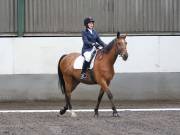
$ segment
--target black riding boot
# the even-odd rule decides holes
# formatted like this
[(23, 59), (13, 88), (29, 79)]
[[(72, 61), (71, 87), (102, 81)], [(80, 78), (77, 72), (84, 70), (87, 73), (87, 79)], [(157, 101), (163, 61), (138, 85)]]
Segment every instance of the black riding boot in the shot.
[(84, 61), (83, 65), (80, 79), (84, 80), (85, 78), (86, 80), (86, 71), (90, 64), (90, 62), (88, 62), (84, 60)]

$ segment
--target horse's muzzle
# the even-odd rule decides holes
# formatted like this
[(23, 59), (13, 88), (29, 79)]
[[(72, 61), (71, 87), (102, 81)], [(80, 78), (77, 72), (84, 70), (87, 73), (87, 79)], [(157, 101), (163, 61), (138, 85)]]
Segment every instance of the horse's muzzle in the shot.
[(128, 53), (127, 53), (123, 55), (122, 56), (122, 57), (125, 62), (128, 58)]

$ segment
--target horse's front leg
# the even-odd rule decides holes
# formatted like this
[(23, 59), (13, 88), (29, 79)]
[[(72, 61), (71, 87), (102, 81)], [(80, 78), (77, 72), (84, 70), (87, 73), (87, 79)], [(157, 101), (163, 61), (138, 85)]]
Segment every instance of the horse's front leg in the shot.
[(100, 82), (102, 90), (105, 92), (106, 92), (107, 95), (111, 103), (112, 108), (113, 112), (113, 116), (115, 117), (119, 116), (113, 101), (113, 96), (110, 90), (109, 91), (109, 87), (108, 87), (110, 83), (110, 81), (104, 81), (102, 78), (101, 80), (101, 84)]
[(101, 89), (100, 88), (98, 99), (97, 104), (94, 110), (95, 112), (94, 116), (97, 117), (98, 117), (98, 111), (101, 100), (104, 94), (104, 91)]
[(113, 116), (116, 117), (118, 117), (119, 116), (113, 101), (113, 96), (110, 90), (108, 89), (106, 92), (109, 99), (110, 100), (113, 112)]

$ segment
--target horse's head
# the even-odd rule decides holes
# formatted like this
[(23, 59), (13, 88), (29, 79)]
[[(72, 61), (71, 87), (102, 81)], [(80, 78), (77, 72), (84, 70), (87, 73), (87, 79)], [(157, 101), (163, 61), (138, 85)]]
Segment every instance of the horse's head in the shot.
[(127, 47), (127, 43), (126, 38), (127, 34), (125, 35), (120, 35), (119, 31), (117, 34), (116, 43), (116, 47), (118, 48), (116, 48), (118, 55), (120, 55), (123, 59), (124, 60), (126, 61), (128, 57)]

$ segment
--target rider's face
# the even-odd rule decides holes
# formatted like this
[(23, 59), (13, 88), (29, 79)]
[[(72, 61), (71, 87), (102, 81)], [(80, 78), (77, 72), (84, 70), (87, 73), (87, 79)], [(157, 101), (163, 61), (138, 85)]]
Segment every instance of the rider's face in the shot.
[(94, 27), (94, 23), (93, 22), (89, 22), (88, 24), (88, 28), (91, 29), (95, 28)]

